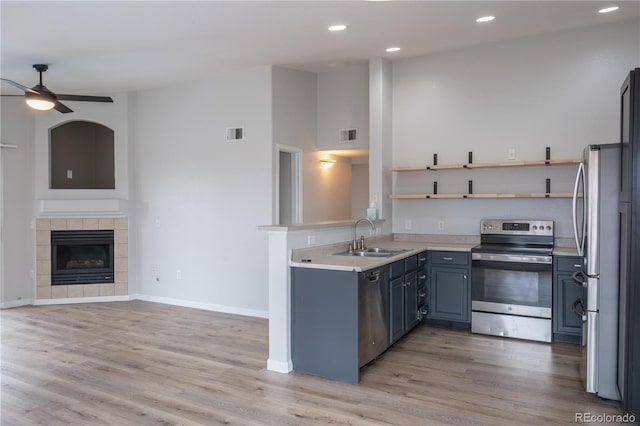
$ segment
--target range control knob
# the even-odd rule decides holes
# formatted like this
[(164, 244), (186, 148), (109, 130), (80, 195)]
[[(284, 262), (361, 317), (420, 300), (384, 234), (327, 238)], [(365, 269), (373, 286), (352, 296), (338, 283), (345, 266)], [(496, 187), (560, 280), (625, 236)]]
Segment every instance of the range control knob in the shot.
[(532, 229), (534, 230), (532, 231), (537, 231), (538, 227), (535, 225), (533, 225)]
[(551, 229), (552, 229), (550, 225), (547, 225), (546, 228), (547, 231), (551, 231)]

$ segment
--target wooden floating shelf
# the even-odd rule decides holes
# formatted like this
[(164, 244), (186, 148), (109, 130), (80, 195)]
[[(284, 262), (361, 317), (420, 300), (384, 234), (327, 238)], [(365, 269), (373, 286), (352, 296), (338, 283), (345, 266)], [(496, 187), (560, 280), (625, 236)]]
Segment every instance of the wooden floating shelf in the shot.
[[(484, 193), (482, 194), (392, 194), (388, 197), (391, 199), (469, 199), (484, 199), (507, 198), (572, 198), (574, 193), (502, 193), (500, 194), (496, 193), (490, 194)], [(579, 197), (582, 197), (582, 194), (578, 194)]]
[(399, 172), (436, 170), (467, 169), (494, 168), (513, 167), (541, 166), (550, 165), (567, 165), (578, 164), (583, 161), (580, 159), (565, 159), (563, 160), (548, 160), (516, 161), (483, 163), (457, 164), (448, 164), (428, 166), (407, 166), (391, 167), (391, 171)]

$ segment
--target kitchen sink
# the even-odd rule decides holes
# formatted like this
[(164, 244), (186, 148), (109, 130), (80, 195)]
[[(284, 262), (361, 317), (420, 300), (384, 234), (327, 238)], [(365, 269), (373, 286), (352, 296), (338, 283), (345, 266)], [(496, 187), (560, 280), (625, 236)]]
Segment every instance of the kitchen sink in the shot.
[(350, 256), (371, 257), (389, 257), (408, 251), (408, 249), (392, 249), (376, 247), (372, 247), (364, 250), (354, 250), (351, 252), (347, 251), (338, 253), (336, 255)]

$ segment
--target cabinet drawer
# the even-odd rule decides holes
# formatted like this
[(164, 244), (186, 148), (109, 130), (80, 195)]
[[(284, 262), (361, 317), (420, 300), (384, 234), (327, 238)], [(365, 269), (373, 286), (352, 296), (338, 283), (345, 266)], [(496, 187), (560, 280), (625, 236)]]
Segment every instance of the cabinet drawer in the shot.
[(567, 272), (574, 272), (581, 269), (582, 265), (582, 258), (573, 256), (557, 256), (555, 259), (557, 263), (557, 270)]
[(407, 272), (410, 271), (417, 269), (418, 263), (418, 255), (414, 255), (409, 257), (405, 259), (405, 269)]
[(405, 273), (405, 261), (404, 259), (392, 263), (390, 264), (389, 269), (390, 278), (394, 278)]
[(450, 265), (468, 265), (469, 261), (469, 253), (465, 252), (434, 251), (428, 253), (431, 255), (431, 264)]

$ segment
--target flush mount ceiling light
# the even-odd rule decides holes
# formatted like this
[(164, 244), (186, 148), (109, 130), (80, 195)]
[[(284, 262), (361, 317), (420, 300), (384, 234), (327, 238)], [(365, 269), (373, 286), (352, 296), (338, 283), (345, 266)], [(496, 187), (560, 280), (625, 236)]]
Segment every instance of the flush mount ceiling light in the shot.
[(610, 6), (612, 7), (608, 7), (598, 10), (598, 13), (602, 14), (612, 12), (619, 10), (619, 7), (617, 6)]
[(390, 47), (386, 49), (386, 52), (396, 52), (402, 49), (399, 47)]
[(337, 32), (346, 30), (347, 26), (343, 24), (337, 24), (328, 27), (328, 30), (332, 32)]
[(322, 159), (324, 160), (320, 160), (320, 164), (322, 168), (328, 169), (334, 166), (336, 162), (336, 160), (326, 159)]
[(489, 22), (495, 20), (495, 16), (494, 16), (488, 15), (490, 16), (485, 16), (477, 18), (476, 21), (478, 23), (482, 23)]

